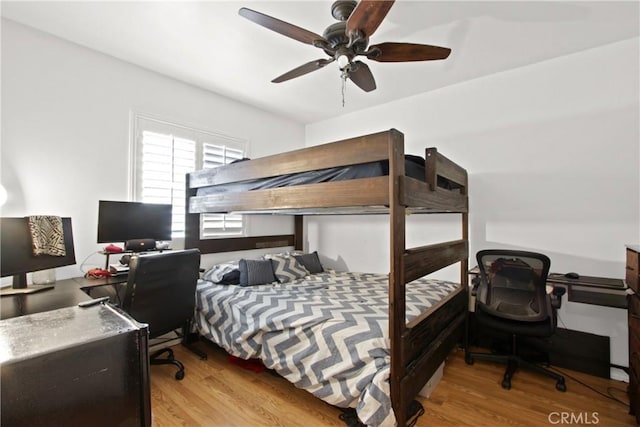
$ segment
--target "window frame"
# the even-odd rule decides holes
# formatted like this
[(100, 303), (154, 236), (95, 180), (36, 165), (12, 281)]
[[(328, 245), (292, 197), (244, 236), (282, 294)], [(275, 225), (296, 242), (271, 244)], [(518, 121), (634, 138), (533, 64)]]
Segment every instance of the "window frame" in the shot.
[[(140, 176), (142, 161), (141, 157), (143, 132), (146, 131), (163, 134), (185, 139), (193, 140), (195, 144), (195, 170), (203, 169), (204, 163), (204, 143), (242, 151), (243, 157), (247, 157), (250, 149), (250, 144), (248, 140), (231, 136), (190, 125), (164, 119), (148, 114), (131, 111), (131, 123), (129, 180), (130, 184), (129, 195), (130, 200), (141, 201), (142, 185)], [(250, 232), (249, 219), (246, 215), (242, 216), (242, 228), (240, 233), (221, 234), (203, 237), (203, 225), (207, 215), (213, 216), (218, 214), (200, 214), (199, 240), (221, 240), (247, 237)], [(183, 236), (173, 237), (173, 241), (185, 240)]]

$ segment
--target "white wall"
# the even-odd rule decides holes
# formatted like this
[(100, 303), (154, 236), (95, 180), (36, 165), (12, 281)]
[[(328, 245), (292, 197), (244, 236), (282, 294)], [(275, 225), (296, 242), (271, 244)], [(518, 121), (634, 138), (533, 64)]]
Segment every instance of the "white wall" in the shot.
[[(494, 247), (527, 249), (547, 253), (552, 260), (552, 270), (559, 272), (577, 271), (582, 275), (624, 278), (625, 244), (640, 242), (639, 109), (639, 42), (636, 38), (468, 82), (364, 111), (309, 125), (306, 129), (306, 144), (312, 145), (395, 127), (405, 134), (406, 153), (422, 154), (425, 147), (434, 146), (447, 156), (467, 168), (470, 181), (470, 253), (472, 258), (479, 249)], [(387, 219), (382, 217), (354, 217), (311, 218), (306, 221), (309, 232), (308, 248), (325, 255), (325, 262), (355, 270), (387, 272), (389, 263)], [(627, 365), (627, 331), (625, 310), (565, 302), (559, 316), (567, 328), (611, 336), (612, 363)], [(434, 241), (444, 235), (460, 236), (457, 218), (422, 216), (414, 219), (408, 233), (408, 244)], [(437, 277), (455, 280), (459, 270), (450, 268)]]
[[(2, 182), (10, 196), (2, 211), (2, 216), (21, 216), (41, 213), (72, 217), (77, 266), (57, 269), (57, 278), (79, 276), (81, 262), (89, 257), (83, 269), (104, 266), (104, 257), (95, 253), (104, 245), (97, 245), (97, 214), (98, 200), (129, 200), (129, 177), (130, 111), (142, 112), (194, 127), (249, 140), (252, 158), (298, 148), (304, 144), (304, 129), (302, 125), (255, 108), (185, 84), (7, 20), (2, 19), (2, 123), (1, 164)], [(281, 232), (293, 232), (292, 220), (279, 218), (274, 226)], [(203, 259), (203, 265), (211, 265), (213, 259), (229, 259), (238, 254), (221, 254)]]

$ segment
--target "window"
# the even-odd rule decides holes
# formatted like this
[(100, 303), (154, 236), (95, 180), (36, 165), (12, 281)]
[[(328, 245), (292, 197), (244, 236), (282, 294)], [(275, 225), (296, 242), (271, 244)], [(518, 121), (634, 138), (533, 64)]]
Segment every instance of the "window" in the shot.
[[(137, 115), (135, 119), (135, 139), (132, 158), (132, 179), (134, 200), (152, 203), (170, 203), (173, 207), (173, 238), (183, 238), (185, 233), (185, 185), (187, 173), (198, 169), (218, 167), (244, 157), (247, 143), (241, 140)], [(245, 221), (241, 215), (203, 214), (201, 218), (200, 239), (245, 235)]]

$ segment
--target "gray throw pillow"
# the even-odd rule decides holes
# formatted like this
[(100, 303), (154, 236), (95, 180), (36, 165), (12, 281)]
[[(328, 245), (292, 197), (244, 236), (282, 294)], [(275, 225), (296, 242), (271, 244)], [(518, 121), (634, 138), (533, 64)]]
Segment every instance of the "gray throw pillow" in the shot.
[(294, 255), (295, 258), (308, 270), (310, 274), (314, 274), (323, 272), (324, 270), (319, 258), (317, 251), (314, 251), (313, 253), (298, 255)]
[(239, 263), (240, 277), (240, 286), (251, 286), (271, 283), (276, 281), (272, 268), (270, 260), (249, 260), (241, 259)]

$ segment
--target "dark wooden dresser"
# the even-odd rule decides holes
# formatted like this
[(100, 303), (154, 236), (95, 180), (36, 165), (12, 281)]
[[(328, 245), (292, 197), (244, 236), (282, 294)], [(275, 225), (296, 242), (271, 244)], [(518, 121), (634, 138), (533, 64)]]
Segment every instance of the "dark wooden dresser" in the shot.
[(148, 348), (148, 327), (109, 305), (98, 304), (86, 307), (77, 306), (16, 317), (0, 321), (0, 341), (2, 348), (0, 359), (0, 422), (2, 426), (23, 427), (42, 426), (91, 427), (151, 427), (151, 417)]
[(627, 245), (626, 254), (626, 269), (625, 278), (627, 286), (634, 292), (629, 292), (628, 311), (629, 355), (629, 382), (628, 391), (630, 402), (630, 413), (635, 416), (639, 426), (640, 424), (640, 298), (639, 291), (640, 259), (639, 255), (640, 251), (640, 245)]

